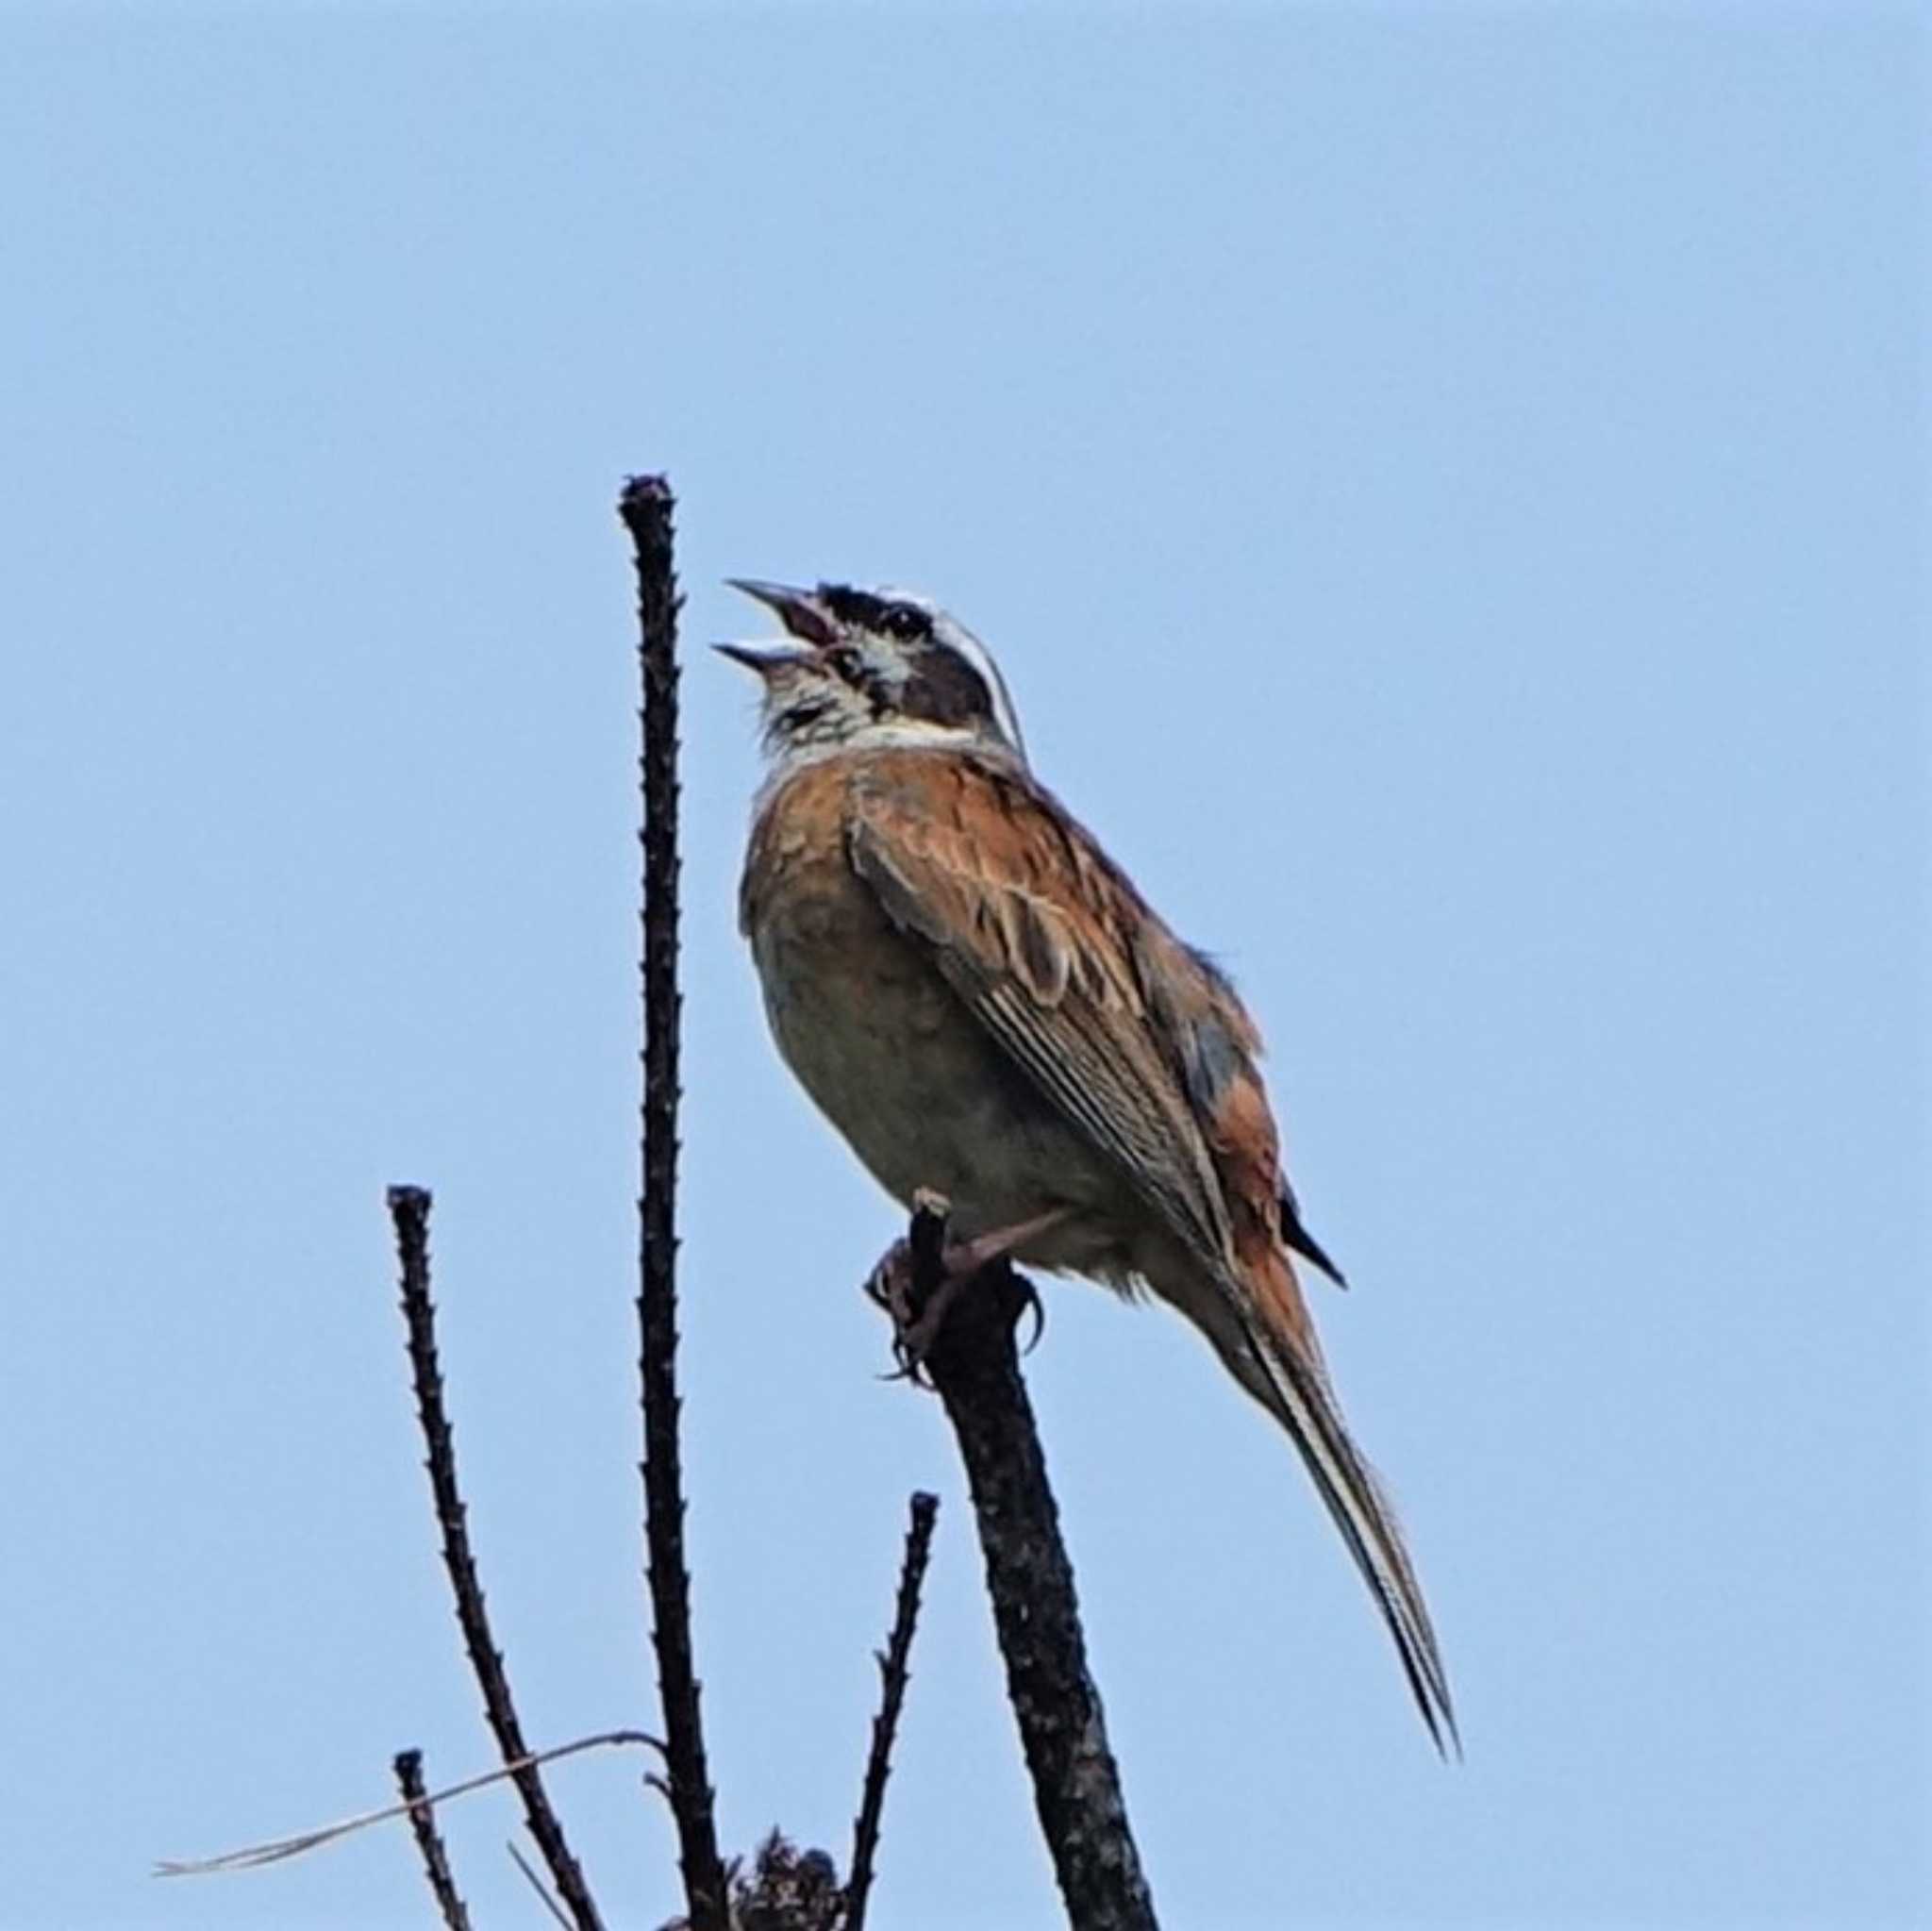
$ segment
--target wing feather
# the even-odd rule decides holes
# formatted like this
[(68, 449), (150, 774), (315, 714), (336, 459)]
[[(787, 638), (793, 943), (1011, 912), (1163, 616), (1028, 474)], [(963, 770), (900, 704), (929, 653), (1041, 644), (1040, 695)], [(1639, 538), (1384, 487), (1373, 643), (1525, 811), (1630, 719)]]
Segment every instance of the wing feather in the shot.
[(965, 759), (948, 766), (944, 780), (960, 788), (949, 810), (909, 809), (888, 760), (878, 760), (854, 786), (847, 846), (855, 871), (874, 890), (893, 924), (929, 944), (946, 979), (993, 1037), (1067, 1119), (1115, 1162), (1178, 1236), (1219, 1273), (1228, 1264), (1230, 1231), (1226, 1203), (1195, 1112), (1150, 1012), (1124, 940), (1150, 915), (1094, 845), (1022, 776)]
[(1204, 1331), (1231, 1371), (1291, 1435), (1389, 1624), (1413, 1692), (1439, 1747), (1455, 1746), (1456, 1723), (1432, 1627), (1400, 1531), (1327, 1387), (1318, 1343), (1283, 1242), (1334, 1272), (1304, 1228), (1279, 1169), (1278, 1140), (1257, 1064), (1260, 1039), (1224, 974), (1169, 933), (1074, 821), (1021, 772), (963, 757), (913, 770), (881, 757), (852, 783), (846, 831), (849, 860), (896, 927), (930, 947), (941, 973), (991, 1035), (1074, 1128), (1109, 1157), (1202, 1265), (1200, 1290), (1156, 1281)]

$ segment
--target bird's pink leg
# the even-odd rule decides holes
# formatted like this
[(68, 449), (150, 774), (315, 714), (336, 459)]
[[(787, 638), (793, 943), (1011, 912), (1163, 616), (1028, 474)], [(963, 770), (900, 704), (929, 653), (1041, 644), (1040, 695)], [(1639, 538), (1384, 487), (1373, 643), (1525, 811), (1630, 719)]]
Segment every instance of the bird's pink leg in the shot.
[(1061, 1206), (1004, 1228), (991, 1230), (968, 1241), (948, 1245), (942, 1256), (949, 1285), (968, 1277), (996, 1260), (1009, 1255), (1039, 1235), (1063, 1223), (1074, 1211), (1071, 1207)]

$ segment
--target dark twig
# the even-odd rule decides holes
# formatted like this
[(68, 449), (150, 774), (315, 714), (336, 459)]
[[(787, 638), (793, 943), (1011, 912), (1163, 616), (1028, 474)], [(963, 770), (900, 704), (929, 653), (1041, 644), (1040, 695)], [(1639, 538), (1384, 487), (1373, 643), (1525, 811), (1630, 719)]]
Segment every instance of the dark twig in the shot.
[[(493, 1640), (467, 1532), (466, 1512), (458, 1486), (452, 1435), (444, 1408), (429, 1284), (428, 1224), (431, 1198), (426, 1190), (400, 1185), (389, 1190), (388, 1199), (399, 1252), (402, 1301), (419, 1416), (427, 1449), (427, 1468), (463, 1640), (483, 1695), (487, 1718), (506, 1765), (530, 1756), (514, 1706), (502, 1655)], [(601, 1920), (534, 1764), (525, 1764), (513, 1776), (524, 1804), (526, 1824), (579, 1931), (600, 1931)]]
[[(1158, 1922), (1127, 1822), (1118, 1772), (1107, 1740), (1100, 1698), (1088, 1666), (1072, 1568), (1060, 1534), (1040, 1440), (1019, 1365), (1013, 1331), (1034, 1290), (1007, 1261), (984, 1269), (959, 1290), (923, 1361), (954, 1427), (969, 1481), (1000, 1647), (1040, 1818), (1071, 1923), (1078, 1931), (1153, 1931)], [(941, 1285), (945, 1234), (943, 1203), (922, 1201), (914, 1214), (902, 1264), (910, 1268), (910, 1310), (915, 1318)]]
[(677, 678), (675, 634), (679, 606), (673, 558), (674, 498), (665, 478), (641, 475), (625, 484), (618, 509), (633, 541), (637, 573), (641, 693), (642, 999), (643, 1013), (639, 1299), (647, 1572), (668, 1756), (668, 1783), (692, 1931), (726, 1931), (725, 1880), (718, 1848), (691, 1644), (676, 1393), (675, 1198), (679, 1087)]
[(426, 1800), (426, 1789), (422, 1773), (422, 1751), (413, 1749), (399, 1752), (391, 1761), (400, 1793), (410, 1806), (408, 1817), (428, 1882), (447, 1931), (470, 1931), (470, 1919), (464, 1902), (458, 1891), (431, 1805)]
[(894, 1620), (886, 1651), (876, 1656), (882, 1677), (882, 1700), (874, 1725), (845, 1894), (847, 1903), (841, 1931), (862, 1931), (868, 1903), (892, 1744), (908, 1678), (908, 1661), (917, 1622), (924, 1573), (927, 1565), (939, 1498), (918, 1490), (910, 1497), (910, 1517), (897, 1594)]

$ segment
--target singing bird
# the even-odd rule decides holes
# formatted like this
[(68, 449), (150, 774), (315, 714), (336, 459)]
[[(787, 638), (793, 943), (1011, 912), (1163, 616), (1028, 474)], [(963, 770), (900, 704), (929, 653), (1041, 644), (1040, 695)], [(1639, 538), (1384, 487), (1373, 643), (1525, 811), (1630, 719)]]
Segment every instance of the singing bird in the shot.
[(1280, 1163), (1277, 1131), (1258, 1069), (1259, 1034), (1225, 974), (1172, 933), (1096, 841), (1032, 774), (1007, 685), (983, 643), (926, 598), (824, 584), (813, 591), (741, 578), (732, 585), (771, 608), (788, 638), (717, 647), (760, 678), (767, 776), (756, 803), (740, 905), (774, 1037), (788, 1065), (871, 1173), (904, 1206), (927, 1188), (949, 1199), (953, 1233), (975, 1251), (1161, 1297), (1199, 1328), (1235, 1380), (1290, 1434), (1378, 1605), (1437, 1748), (1457, 1741), (1450, 1692), (1424, 1602), (1391, 1510), (1343, 1423), (1296, 1274), (1295, 1257), (1341, 1280), (1307, 1227)]

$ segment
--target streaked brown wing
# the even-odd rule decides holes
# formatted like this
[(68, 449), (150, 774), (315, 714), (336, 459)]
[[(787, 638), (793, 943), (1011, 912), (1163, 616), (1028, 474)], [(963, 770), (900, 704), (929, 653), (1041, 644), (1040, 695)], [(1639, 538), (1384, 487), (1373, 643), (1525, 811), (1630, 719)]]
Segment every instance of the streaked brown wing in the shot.
[[(1150, 916), (1090, 837), (1017, 772), (966, 758), (941, 760), (902, 753), (872, 758), (853, 783), (847, 838), (852, 863), (897, 926), (929, 944), (946, 978), (991, 1034), (1067, 1119), (1115, 1162), (1172, 1229), (1218, 1273), (1231, 1253), (1229, 1217), (1219, 1176), (1161, 1013), (1151, 1011), (1142, 959), (1131, 955), (1132, 936)], [(1174, 1004), (1172, 991), (1155, 993), (1156, 1007)], [(1162, 932), (1166, 943), (1191, 964), (1193, 958)]]
[(853, 865), (900, 929), (929, 944), (947, 980), (1064, 1116), (1118, 1163), (1140, 1193), (1205, 1264), (1218, 1295), (1180, 1301), (1239, 1380), (1291, 1434), (1380, 1607), (1424, 1719), (1440, 1747), (1457, 1745), (1454, 1711), (1435, 1637), (1400, 1531), (1337, 1407), (1282, 1236), (1277, 1134), (1256, 1062), (1260, 1042), (1226, 979), (1154, 918), (1088, 835), (1015, 769), (905, 755), (872, 757), (852, 783), (845, 838)]

